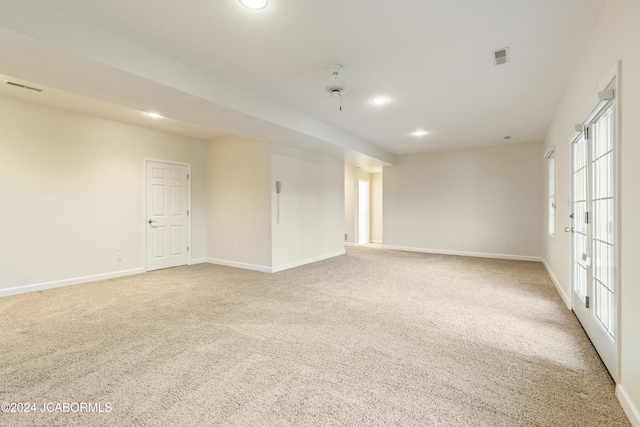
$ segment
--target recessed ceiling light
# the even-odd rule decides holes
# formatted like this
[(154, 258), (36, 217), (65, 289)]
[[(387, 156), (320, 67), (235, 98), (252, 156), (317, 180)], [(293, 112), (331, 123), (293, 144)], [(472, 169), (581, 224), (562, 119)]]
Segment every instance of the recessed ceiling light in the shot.
[(410, 134), (413, 136), (415, 136), (420, 137), (428, 134), (430, 132), (422, 130), (418, 130)]
[(155, 119), (163, 117), (159, 114), (154, 112), (146, 112), (147, 116)]
[(265, 8), (267, 6), (268, 0), (240, 0), (240, 3), (247, 8), (257, 10)]
[(381, 96), (376, 97), (372, 98), (370, 102), (375, 105), (381, 105), (386, 103), (389, 101), (388, 98)]

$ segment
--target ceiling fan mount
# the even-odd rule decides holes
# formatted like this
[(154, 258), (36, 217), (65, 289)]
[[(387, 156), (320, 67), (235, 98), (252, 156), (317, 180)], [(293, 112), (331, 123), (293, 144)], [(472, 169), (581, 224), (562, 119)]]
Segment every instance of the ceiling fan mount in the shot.
[[(332, 98), (341, 100), (342, 95), (345, 93), (346, 85), (344, 81), (337, 76), (344, 70), (343, 66), (339, 64), (333, 64), (329, 66), (329, 70), (332, 75), (327, 82), (325, 86), (325, 90)], [(342, 107), (340, 104), (340, 111), (342, 111)]]

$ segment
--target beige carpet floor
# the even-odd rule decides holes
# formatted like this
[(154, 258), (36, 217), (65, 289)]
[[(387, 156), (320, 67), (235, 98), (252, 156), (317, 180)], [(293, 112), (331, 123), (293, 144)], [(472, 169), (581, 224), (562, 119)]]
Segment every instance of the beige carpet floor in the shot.
[[(33, 402), (38, 404), (36, 413), (0, 413), (0, 426), (107, 426), (310, 425), (343, 426), (370, 425), (472, 426), (630, 426), (614, 395), (614, 384), (573, 314), (565, 308), (542, 265), (538, 263), (435, 255), (357, 248), (343, 256), (272, 275), (210, 265), (183, 267), (123, 278), (0, 299), (0, 402)], [(43, 403), (100, 403), (104, 413), (39, 412)]]

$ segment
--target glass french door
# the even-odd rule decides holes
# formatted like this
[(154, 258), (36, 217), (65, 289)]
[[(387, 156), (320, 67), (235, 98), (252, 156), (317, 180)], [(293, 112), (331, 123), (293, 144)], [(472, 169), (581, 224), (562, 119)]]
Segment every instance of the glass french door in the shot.
[(573, 211), (572, 274), (573, 289), (572, 302), (573, 309), (613, 378), (617, 378), (617, 346), (616, 342), (617, 304), (616, 294), (618, 278), (616, 264), (617, 248), (617, 214), (615, 194), (616, 173), (615, 148), (615, 103), (613, 99), (605, 103), (587, 124), (582, 134), (572, 145), (573, 156), (572, 179), (573, 183), (572, 202)]

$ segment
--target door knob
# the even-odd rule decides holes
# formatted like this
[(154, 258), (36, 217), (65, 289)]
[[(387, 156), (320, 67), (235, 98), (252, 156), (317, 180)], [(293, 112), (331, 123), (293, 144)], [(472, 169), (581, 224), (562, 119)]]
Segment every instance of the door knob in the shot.
[(155, 222), (157, 221), (149, 219), (148, 222), (150, 224), (154, 223)]
[(564, 230), (565, 232), (569, 233), (574, 231), (574, 228), (572, 227), (565, 227)]

